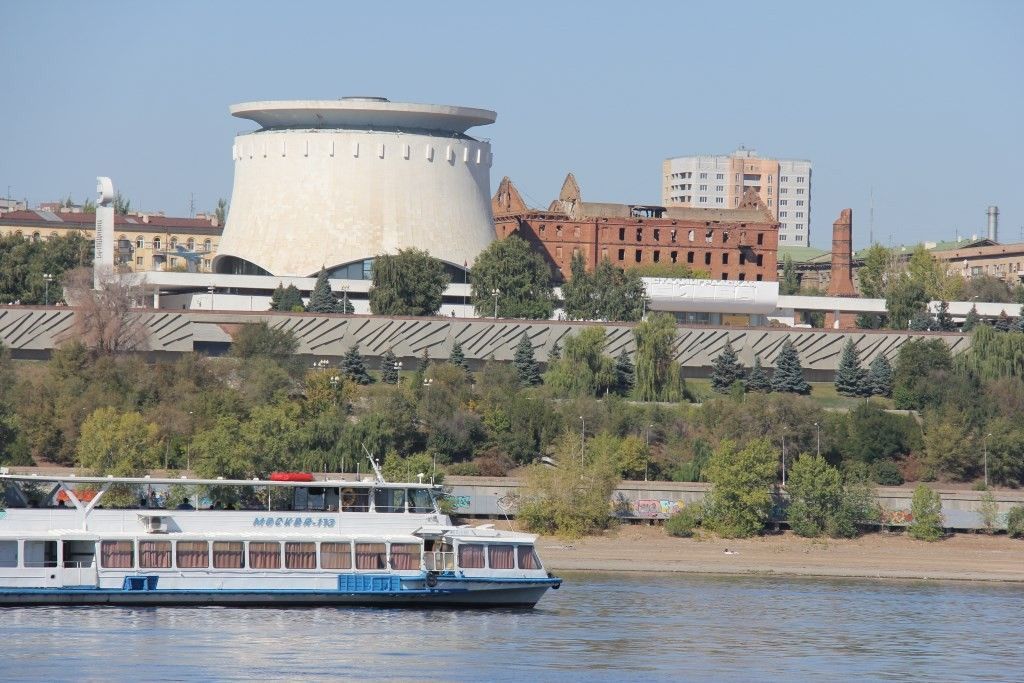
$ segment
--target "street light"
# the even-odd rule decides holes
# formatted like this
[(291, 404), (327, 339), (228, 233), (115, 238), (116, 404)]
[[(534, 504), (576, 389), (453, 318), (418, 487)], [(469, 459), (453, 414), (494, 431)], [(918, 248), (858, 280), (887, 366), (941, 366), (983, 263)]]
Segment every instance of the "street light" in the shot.
[(814, 425), (816, 427), (817, 437), (817, 456), (820, 457), (820, 426), (818, 422), (815, 422)]
[(782, 439), (782, 486), (785, 487), (786, 483), (786, 448), (785, 437), (783, 434)]
[(211, 285), (207, 289), (210, 295), (210, 311), (214, 310), (214, 295), (215, 287)]
[(339, 289), (343, 292), (343, 313), (348, 313), (348, 310), (347, 292), (350, 286), (346, 283), (339, 285)]
[(650, 431), (654, 426), (653, 424), (649, 424), (647, 429), (646, 438), (646, 448), (645, 475), (644, 482), (648, 481), (649, 470), (650, 450)]
[(44, 305), (48, 307), (48, 290), (49, 284), (53, 279), (53, 275), (49, 273), (44, 273), (42, 277), (43, 277), (45, 285), (44, 286)]
[(990, 432), (983, 437), (983, 456), (984, 476), (984, 480), (985, 488), (988, 489), (989, 479), (988, 475), (987, 454), (987, 439), (993, 435)]
[(585, 438), (585, 420), (583, 416), (578, 416), (582, 423), (581, 436), (581, 467), (584, 466)]
[(498, 288), (492, 289), (492, 294), (494, 298), (494, 319), (496, 320), (498, 317), (498, 298), (501, 292)]

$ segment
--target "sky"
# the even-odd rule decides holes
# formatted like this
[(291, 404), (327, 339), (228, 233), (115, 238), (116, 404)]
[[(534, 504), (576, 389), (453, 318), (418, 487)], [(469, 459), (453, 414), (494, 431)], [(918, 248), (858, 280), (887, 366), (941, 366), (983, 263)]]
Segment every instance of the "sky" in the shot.
[(142, 2), (0, 0), (0, 194), (37, 202), (95, 196), (95, 176), (107, 174), (135, 208), (188, 216), (190, 203), (207, 212), (232, 192), (232, 136), (256, 125), (228, 115), (229, 104), (254, 100), (331, 99), (349, 95), (380, 95), (392, 100), (474, 106), (498, 111), (498, 122), (469, 132), (493, 142), (492, 192), (507, 174), (533, 206), (544, 207), (556, 197), (567, 171), (575, 173), (585, 201), (660, 204), (662, 160), (671, 156), (730, 153), (742, 144), (766, 156), (812, 160), (812, 246), (830, 248), (831, 225), (843, 207), (854, 209), (854, 246), (867, 246), (871, 208), (875, 241), (897, 245), (985, 233), (985, 207), (1000, 206), (1000, 242), (1024, 241), (1024, 198), (1017, 175), (1024, 144), (1024, 1), (839, 2), (500, 2)]

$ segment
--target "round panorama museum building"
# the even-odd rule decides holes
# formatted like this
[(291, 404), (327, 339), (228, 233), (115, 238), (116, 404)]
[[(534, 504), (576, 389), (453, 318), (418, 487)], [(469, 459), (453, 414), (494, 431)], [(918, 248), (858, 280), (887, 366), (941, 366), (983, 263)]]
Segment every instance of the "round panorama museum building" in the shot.
[(260, 129), (237, 135), (232, 149), (235, 171), (230, 210), (214, 266), (217, 273), (313, 276), (325, 265), (331, 278), (368, 279), (373, 256), (411, 247), (421, 248), (452, 267), (462, 269), (495, 239), (491, 209), (489, 175), (492, 158), (489, 143), (467, 136), (467, 129), (495, 122), (496, 112), (466, 107), (391, 102), (383, 98), (357, 97), (328, 101), (270, 101), (239, 104), (230, 107), (231, 115), (256, 122)]

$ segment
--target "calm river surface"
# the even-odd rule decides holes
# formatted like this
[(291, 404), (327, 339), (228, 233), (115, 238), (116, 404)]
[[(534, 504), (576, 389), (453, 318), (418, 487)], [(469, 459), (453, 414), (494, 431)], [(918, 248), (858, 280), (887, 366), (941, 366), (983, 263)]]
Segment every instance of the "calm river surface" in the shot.
[(1020, 680), (1024, 675), (1024, 588), (1008, 585), (697, 576), (569, 574), (562, 590), (549, 592), (534, 611), (382, 610), (363, 608), (284, 609), (170, 608), (0, 608), (0, 680), (302, 679), (443, 680), (775, 680)]

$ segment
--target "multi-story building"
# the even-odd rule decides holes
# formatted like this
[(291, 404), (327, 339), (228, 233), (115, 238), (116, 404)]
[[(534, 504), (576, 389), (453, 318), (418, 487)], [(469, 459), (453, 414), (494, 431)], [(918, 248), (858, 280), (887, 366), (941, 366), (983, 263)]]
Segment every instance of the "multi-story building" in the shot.
[(741, 148), (730, 155), (677, 157), (666, 159), (663, 163), (662, 205), (668, 207), (719, 208), (737, 208), (748, 190), (754, 190), (779, 224), (779, 241), (782, 246), (809, 246), (811, 215), (811, 162), (806, 160), (784, 160), (758, 157), (756, 151)]
[(934, 258), (946, 264), (947, 272), (968, 278), (985, 275), (1001, 279), (1011, 285), (1024, 284), (1024, 243), (1008, 244), (990, 244), (985, 245), (967, 244), (951, 248), (936, 249), (932, 251)]
[(568, 174), (560, 194), (547, 210), (530, 209), (507, 176), (503, 179), (492, 201), (496, 231), (500, 239), (516, 232), (543, 254), (561, 279), (568, 278), (573, 254), (581, 253), (589, 270), (603, 259), (623, 268), (653, 264), (683, 264), (716, 280), (775, 281), (778, 224), (753, 190), (734, 208), (689, 208), (583, 202), (574, 175)]
[(27, 207), (26, 203), (23, 201), (10, 198), (0, 198), (0, 215), (10, 212), (15, 211), (25, 210)]
[[(167, 217), (163, 215), (139, 213), (115, 216), (116, 263), (136, 272), (174, 270), (190, 270), (198, 272), (212, 272), (212, 263), (223, 231), (216, 217), (199, 214), (194, 218)], [(36, 241), (78, 232), (92, 239), (95, 228), (95, 214), (69, 211), (23, 210), (0, 214), (0, 235), (19, 235)]]

